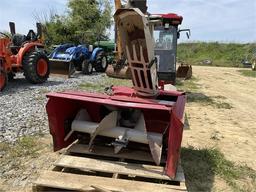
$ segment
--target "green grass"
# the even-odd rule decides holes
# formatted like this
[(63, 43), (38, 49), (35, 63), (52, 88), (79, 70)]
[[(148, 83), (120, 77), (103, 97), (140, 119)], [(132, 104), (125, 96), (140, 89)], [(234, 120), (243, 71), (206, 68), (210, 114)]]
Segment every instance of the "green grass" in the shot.
[(256, 78), (256, 71), (253, 71), (249, 69), (247, 70), (238, 70), (242, 75), (248, 77), (252, 77)]
[(214, 178), (216, 175), (223, 179), (230, 187), (234, 191), (248, 191), (252, 190), (246, 183), (242, 184), (239, 182), (247, 180), (252, 186), (254, 190), (256, 187), (256, 171), (252, 169), (245, 165), (238, 165), (233, 162), (226, 159), (223, 153), (221, 153), (218, 149), (214, 148), (210, 149), (198, 149), (191, 147), (186, 148), (182, 148), (182, 152), (181, 156), (182, 160), (182, 165), (185, 172), (186, 180), (189, 191), (211, 191), (213, 186)]
[(201, 61), (208, 59), (210, 59), (213, 63), (212, 62), (211, 66), (237, 67), (241, 67), (242, 66), (241, 61), (247, 57), (249, 61), (253, 58), (253, 54), (255, 51), (256, 47), (256, 43), (247, 44), (243, 44), (229, 43), (228, 44), (224, 43), (213, 42), (213, 43), (200, 42), (196, 42), (194, 43), (182, 43), (178, 45), (178, 52), (177, 56), (179, 61), (183, 61), (189, 64), (196, 65), (202, 65)]
[(39, 150), (41, 150), (43, 145), (39, 145), (38, 142), (39, 136), (26, 136), (21, 138), (13, 144), (5, 142), (1, 142), (0, 145), (0, 150), (2, 155), (0, 158), (0, 172), (4, 171), (15, 170), (22, 170), (23, 168), (23, 163), (24, 159), (29, 158), (35, 158), (39, 156)]
[(104, 90), (106, 87), (115, 86), (126, 86), (131, 87), (132, 85), (132, 84), (131, 80), (121, 79), (106, 77), (104, 77), (102, 81), (97, 83), (86, 82), (79, 85), (79, 89), (88, 91), (99, 92), (104, 92)]
[(4, 142), (0, 143), (0, 150), (9, 154), (7, 155), (13, 158), (25, 156), (30, 156), (35, 157), (38, 155), (37, 152), (40, 148), (40, 146), (37, 146), (37, 136), (26, 136), (21, 138), (14, 144), (6, 143)]
[(176, 80), (176, 85), (174, 86), (176, 86), (178, 90), (189, 91), (194, 91), (199, 89), (200, 88), (197, 82), (198, 82), (198, 79), (196, 77), (192, 76), (192, 78), (187, 80), (183, 80), (179, 79)]

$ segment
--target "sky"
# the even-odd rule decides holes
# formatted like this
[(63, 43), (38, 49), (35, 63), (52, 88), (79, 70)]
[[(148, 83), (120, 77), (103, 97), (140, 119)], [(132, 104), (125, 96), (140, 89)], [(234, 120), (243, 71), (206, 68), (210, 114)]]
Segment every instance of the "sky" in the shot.
[[(256, 42), (256, 0), (177, 0), (148, 0), (149, 13), (174, 13), (183, 16), (184, 20), (180, 28), (187, 28), (191, 29), (191, 37), (189, 41), (208, 41), (231, 42), (243, 43), (252, 42)], [(1, 0), (0, 7), (0, 31), (4, 30), (9, 31), (8, 22), (13, 20), (16, 24), (16, 31), (20, 33), (27, 33), (30, 28), (35, 28), (35, 13), (48, 12), (49, 9), (54, 9), (59, 14), (65, 13), (66, 9), (67, 0), (42, 0), (38, 1), (32, 0)], [(185, 33), (181, 37), (181, 41), (187, 41)]]

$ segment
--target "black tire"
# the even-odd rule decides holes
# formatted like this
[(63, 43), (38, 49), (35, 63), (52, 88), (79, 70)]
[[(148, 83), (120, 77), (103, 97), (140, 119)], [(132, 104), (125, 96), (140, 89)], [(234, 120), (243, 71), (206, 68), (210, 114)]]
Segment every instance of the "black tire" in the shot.
[(75, 67), (76, 71), (82, 71), (82, 64), (85, 59), (84, 56), (80, 56), (78, 60), (74, 62)]
[[(27, 81), (34, 84), (44, 83), (48, 79), (50, 71), (49, 61), (46, 54), (42, 51), (33, 51), (26, 54), (23, 59), (23, 65), (24, 75)], [(44, 72), (39, 71), (38, 67), (40, 67), (37, 65), (40, 65), (40, 62), (44, 62)]]
[(108, 66), (108, 63), (107, 58), (104, 52), (105, 51), (101, 51), (97, 54), (94, 68), (95, 68), (96, 72), (105, 72)]
[(6, 86), (8, 82), (8, 78), (6, 73), (4, 71), (0, 71), (0, 91), (2, 91)]
[(85, 59), (82, 63), (82, 73), (87, 75), (92, 74), (93, 68), (93, 67), (92, 63), (86, 60)]
[(82, 71), (82, 64), (75, 66), (75, 70), (78, 71)]

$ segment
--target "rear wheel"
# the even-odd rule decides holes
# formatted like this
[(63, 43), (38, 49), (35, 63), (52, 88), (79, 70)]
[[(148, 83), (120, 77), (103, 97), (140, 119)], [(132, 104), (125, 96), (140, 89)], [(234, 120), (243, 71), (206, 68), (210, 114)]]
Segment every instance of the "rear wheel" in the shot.
[(95, 69), (97, 72), (105, 72), (106, 70), (108, 65), (107, 58), (104, 52), (102, 51), (101, 51), (97, 54), (96, 58)]
[(24, 57), (23, 64), (24, 74), (26, 79), (31, 83), (36, 84), (45, 82), (48, 79), (50, 71), (49, 68), (49, 61), (46, 54), (44, 52), (40, 51), (34, 51), (29, 53)]
[(0, 71), (0, 91), (2, 91), (5, 87), (7, 83), (8, 79), (6, 73), (4, 71)]
[(88, 74), (92, 74), (93, 68), (93, 67), (92, 63), (86, 60), (85, 59), (82, 63), (82, 73), (88, 75)]

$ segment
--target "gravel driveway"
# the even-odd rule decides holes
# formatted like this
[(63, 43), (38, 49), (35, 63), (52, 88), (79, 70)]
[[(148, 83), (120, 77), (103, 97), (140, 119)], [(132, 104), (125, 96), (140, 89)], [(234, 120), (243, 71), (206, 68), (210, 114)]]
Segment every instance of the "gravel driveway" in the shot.
[(80, 74), (75, 74), (75, 78), (66, 79), (61, 77), (54, 76), (50, 77), (46, 83), (38, 85), (33, 85), (28, 83), (24, 78), (22, 74), (18, 74), (12, 82), (10, 82), (3, 92), (0, 93), (0, 142), (6, 141), (11, 142), (15, 141), (19, 136), (29, 135), (37, 133), (48, 133), (48, 126), (47, 115), (45, 110), (45, 106), (47, 101), (46, 94), (50, 92), (66, 90), (73, 90), (78, 89), (79, 84), (86, 82), (97, 82), (101, 81), (104, 75), (95, 73), (92, 75), (88, 76)]

